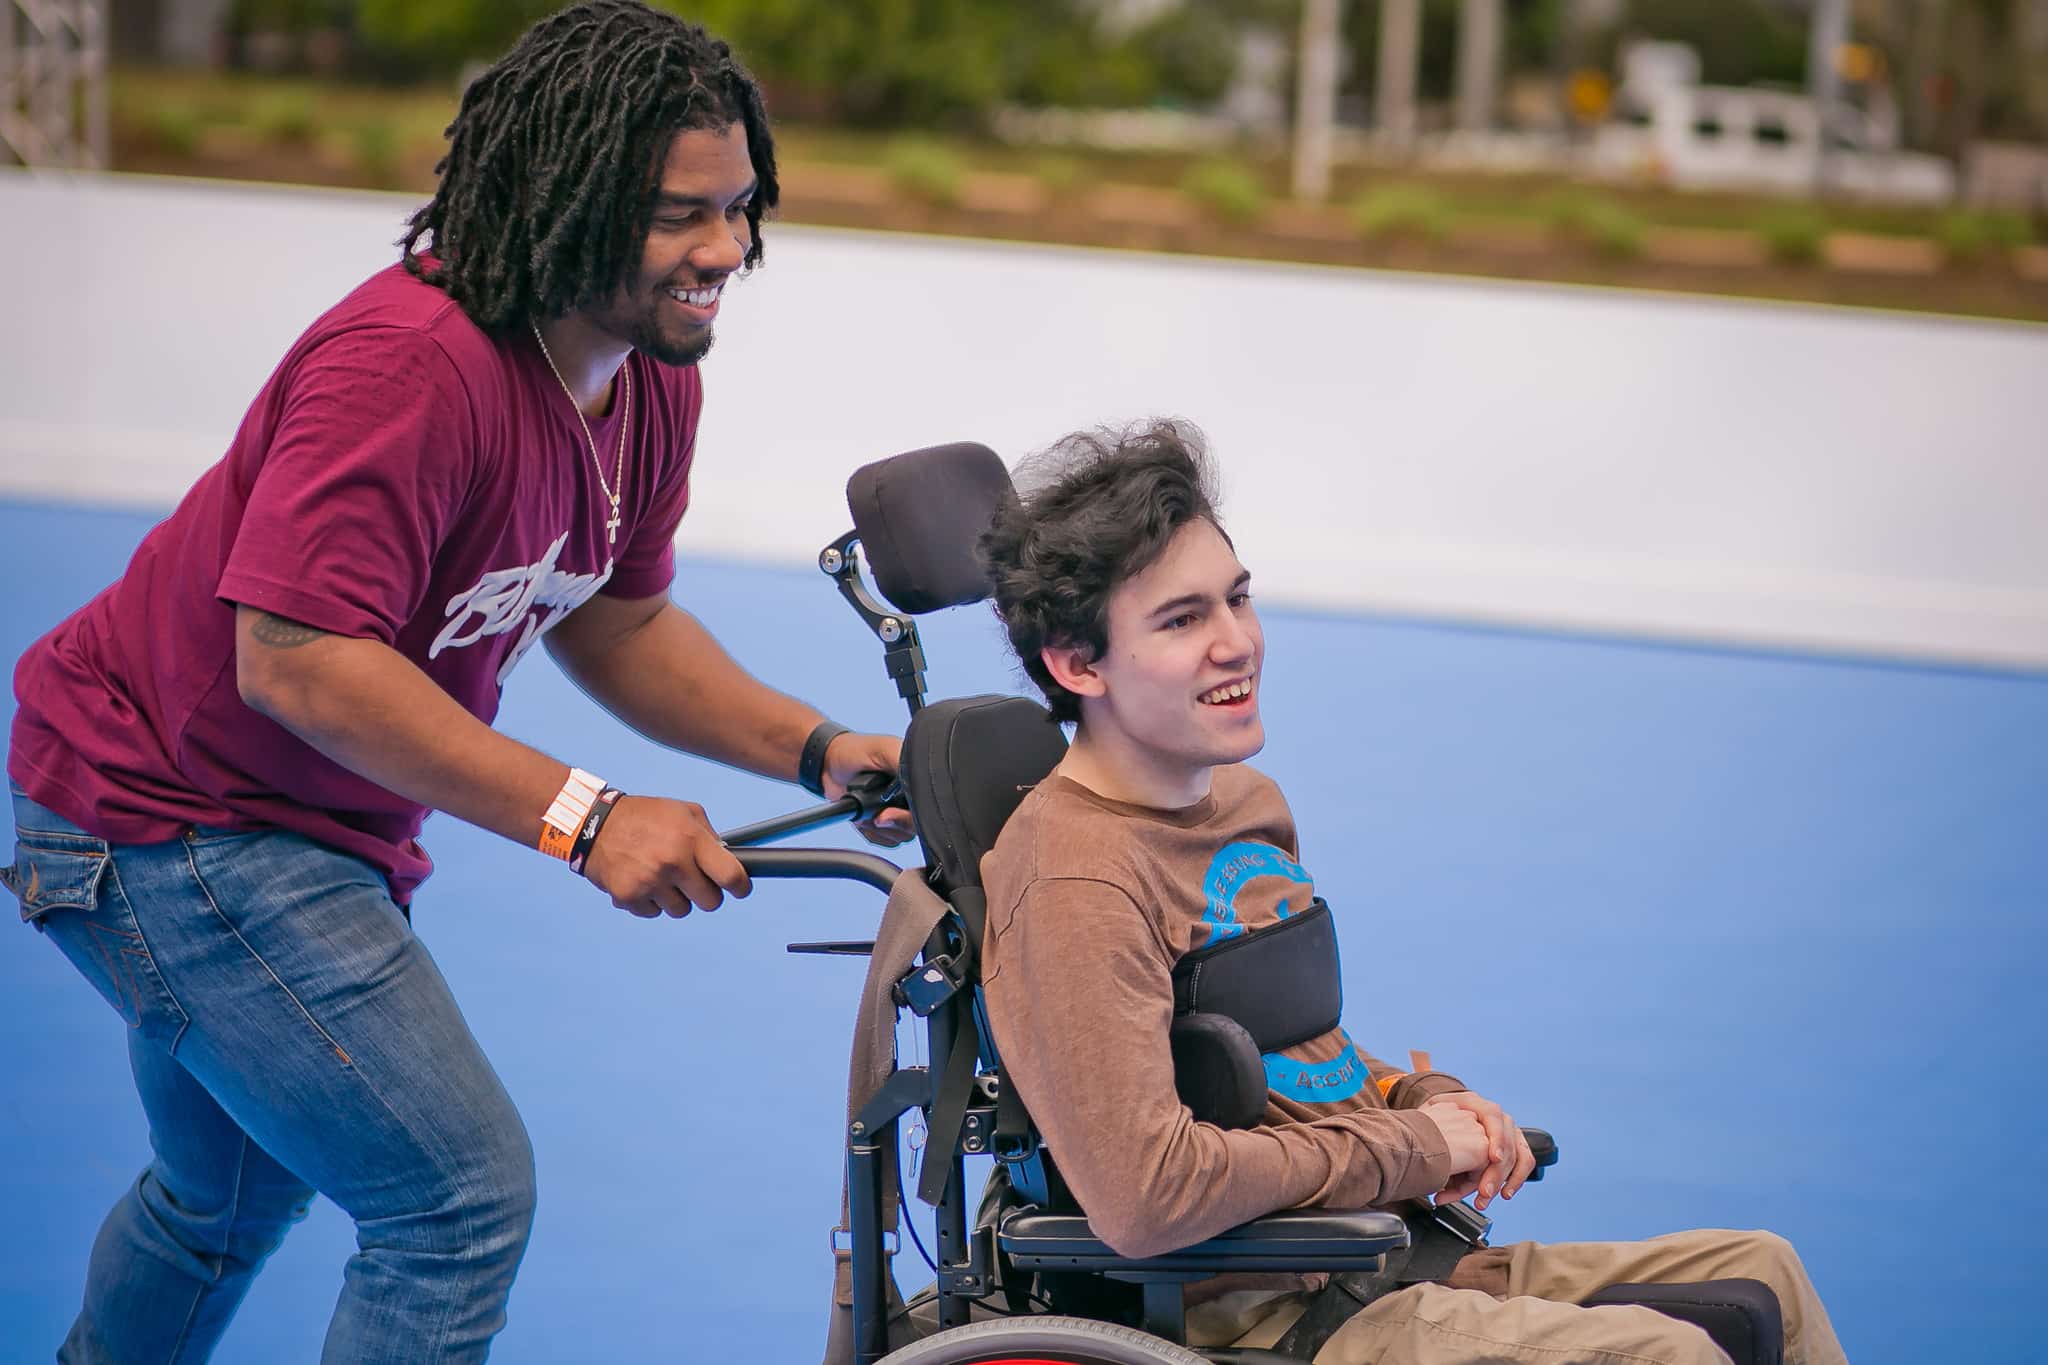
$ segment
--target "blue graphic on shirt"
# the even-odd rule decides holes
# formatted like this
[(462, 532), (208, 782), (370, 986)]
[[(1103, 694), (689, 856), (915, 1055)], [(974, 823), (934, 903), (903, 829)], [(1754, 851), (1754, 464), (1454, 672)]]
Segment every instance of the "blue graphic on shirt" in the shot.
[[(1225, 845), (1214, 855), (1204, 878), (1205, 909), (1202, 921), (1210, 927), (1209, 945), (1246, 933), (1245, 927), (1238, 919), (1234, 903), (1238, 893), (1247, 882), (1256, 876), (1277, 875), (1300, 884), (1312, 884), (1312, 878), (1299, 864), (1274, 845), (1243, 840)], [(1283, 899), (1277, 911), (1284, 920), (1291, 912)]]
[(1288, 1057), (1283, 1053), (1266, 1053), (1262, 1057), (1268, 1088), (1274, 1093), (1302, 1103), (1331, 1103), (1348, 1099), (1359, 1093), (1370, 1079), (1368, 1070), (1348, 1036), (1340, 1033), (1344, 1046), (1337, 1057), (1323, 1062), (1307, 1062)]

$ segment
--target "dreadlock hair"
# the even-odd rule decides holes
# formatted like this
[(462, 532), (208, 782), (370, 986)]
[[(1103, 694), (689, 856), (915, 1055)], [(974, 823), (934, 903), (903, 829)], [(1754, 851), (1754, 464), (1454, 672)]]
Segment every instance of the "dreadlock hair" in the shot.
[[(745, 214), (752, 235), (743, 266), (750, 269), (762, 259), (761, 221), (780, 198), (771, 136), (760, 88), (724, 43), (701, 28), (632, 0), (587, 0), (533, 25), (506, 56), (469, 84), (447, 136), (450, 142), (433, 199), (414, 214), (400, 243), (408, 271), (447, 292), (480, 327), (496, 331), (533, 318), (556, 317), (604, 299), (638, 266), (651, 221), (654, 193), (669, 140), (678, 130), (744, 128), (758, 188)], [(421, 240), (430, 234), (432, 258), (421, 255)]]
[(1081, 699), (1054, 680), (1041, 657), (1046, 647), (1085, 647), (1098, 659), (1107, 648), (1108, 603), (1115, 589), (1156, 562), (1182, 526), (1204, 519), (1220, 531), (1213, 465), (1200, 430), (1186, 421), (1163, 419), (1123, 429), (1099, 428), (1073, 433), (1019, 466), (1016, 478), (1021, 491), (1007, 496), (977, 545), (994, 587), (994, 606), (1022, 667), (1044, 695), (1055, 722), (1078, 722)]

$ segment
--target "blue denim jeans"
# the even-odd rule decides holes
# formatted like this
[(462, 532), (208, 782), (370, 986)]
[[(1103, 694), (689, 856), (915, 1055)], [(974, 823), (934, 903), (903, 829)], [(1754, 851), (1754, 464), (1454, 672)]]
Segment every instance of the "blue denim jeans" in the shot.
[(109, 846), (14, 790), (15, 866), (0, 873), (24, 910), (127, 1023), (131, 1067), (149, 1124), (154, 1158), (105, 1219), (91, 1255), (82, 1311), (57, 1357), (67, 1363), (204, 1361), (266, 1258), (319, 1191), (354, 1218), (358, 1240), (325, 1341), (325, 1362), (480, 1361), (505, 1321), (505, 1304), (530, 1231), (534, 1205), (532, 1152), (521, 1118), (471, 1033), (439, 971), (374, 868), (293, 833), (192, 830), (172, 843)]

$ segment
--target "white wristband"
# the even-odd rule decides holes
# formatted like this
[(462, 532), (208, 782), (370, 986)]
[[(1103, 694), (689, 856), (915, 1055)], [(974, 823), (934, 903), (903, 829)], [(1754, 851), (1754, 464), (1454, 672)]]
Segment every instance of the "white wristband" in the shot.
[(581, 769), (572, 768), (569, 777), (543, 817), (543, 825), (538, 846), (541, 852), (568, 861), (577, 834), (606, 784), (603, 779)]

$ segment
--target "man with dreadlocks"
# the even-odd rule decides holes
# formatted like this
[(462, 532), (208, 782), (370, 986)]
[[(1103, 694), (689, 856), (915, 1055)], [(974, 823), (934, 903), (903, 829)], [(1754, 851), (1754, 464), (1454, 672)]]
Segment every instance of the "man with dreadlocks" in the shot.
[[(432, 866), (414, 836), (435, 808), (567, 861), (629, 913), (649, 918), (713, 908), (749, 883), (695, 804), (633, 795), (490, 728), (505, 677), (538, 639), (588, 694), (653, 740), (837, 796), (862, 769), (895, 770), (896, 739), (850, 733), (747, 676), (668, 594), (701, 401), (699, 372), (726, 282), (761, 258), (760, 222), (778, 201), (774, 153), (759, 90), (722, 41), (630, 0), (592, 0), (539, 23), (464, 95), (435, 197), (410, 220), (402, 257), (312, 324), (259, 393), (226, 455), (143, 542), (124, 576), (21, 659), (9, 763), (19, 843), (5, 879), (35, 921), (123, 1016), (155, 1156), (102, 1226), (63, 1361), (191, 1361), (207, 1356), (262, 1263), (319, 1190), (352, 1215), (359, 1234), (325, 1344), (329, 1362), (480, 1360), (500, 1327), (535, 1208), (531, 1147), (519, 1116), (409, 922), (409, 902)], [(889, 810), (867, 832), (880, 843), (907, 838), (907, 814)]]

